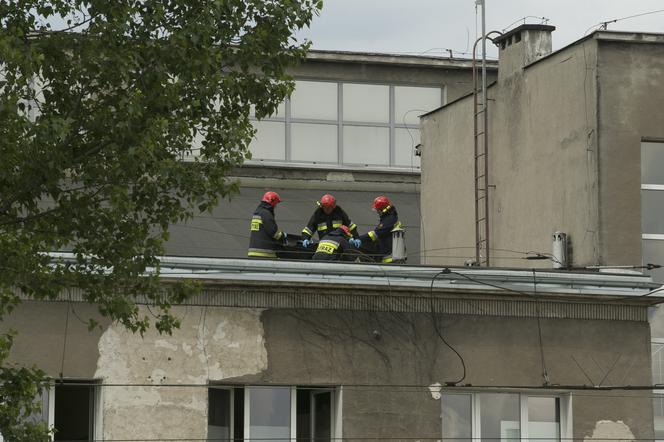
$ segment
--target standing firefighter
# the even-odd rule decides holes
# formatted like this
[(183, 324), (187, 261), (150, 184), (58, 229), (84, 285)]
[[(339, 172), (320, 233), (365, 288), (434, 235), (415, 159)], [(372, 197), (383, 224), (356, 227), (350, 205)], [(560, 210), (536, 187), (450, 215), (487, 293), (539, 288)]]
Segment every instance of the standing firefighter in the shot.
[(380, 255), (382, 262), (389, 263), (393, 261), (392, 252), (392, 232), (401, 227), (397, 212), (394, 206), (392, 206), (389, 200), (386, 196), (382, 195), (375, 198), (372, 204), (372, 208), (376, 211), (379, 216), (379, 223), (374, 229), (356, 239), (349, 241), (352, 245), (359, 248), (364, 242), (367, 250), (371, 250)]
[(312, 237), (317, 232), (321, 240), (329, 233), (342, 226), (347, 226), (352, 236), (358, 238), (357, 227), (350, 219), (346, 213), (341, 207), (336, 205), (336, 199), (330, 194), (324, 194), (317, 203), (318, 207), (311, 217), (307, 225), (302, 231), (302, 243), (305, 248), (309, 246)]
[(259, 204), (252, 217), (250, 231), (250, 239), (248, 252), (248, 256), (254, 258), (277, 258), (276, 253), (280, 245), (286, 243), (287, 234), (278, 228), (275, 220), (274, 209), (281, 200), (279, 196), (276, 192), (268, 191), (263, 195), (261, 203)]
[(347, 226), (343, 225), (328, 234), (319, 242), (315, 253), (311, 259), (315, 261), (329, 261), (346, 260), (350, 261), (354, 259), (356, 255), (355, 254), (349, 255), (348, 252), (351, 248), (348, 240), (352, 238), (352, 234)]

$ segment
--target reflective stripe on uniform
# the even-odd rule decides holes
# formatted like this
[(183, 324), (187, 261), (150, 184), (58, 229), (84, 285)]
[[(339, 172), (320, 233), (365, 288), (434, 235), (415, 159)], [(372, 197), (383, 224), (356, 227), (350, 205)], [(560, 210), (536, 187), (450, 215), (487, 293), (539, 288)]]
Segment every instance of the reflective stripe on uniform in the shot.
[(344, 223), (340, 220), (333, 220), (332, 223), (333, 228), (339, 228)]
[(384, 213), (388, 211), (391, 207), (389, 204), (388, 206), (383, 209), (382, 212)]
[(275, 240), (279, 240), (283, 235), (283, 232), (280, 230), (278, 230), (273, 237)]
[(356, 229), (357, 227), (357, 225), (353, 223), (349, 226), (349, 230), (352, 231)]
[(332, 254), (338, 249), (339, 245), (339, 243), (334, 241), (328, 240), (324, 240), (320, 242), (319, 243), (315, 253), (317, 253), (322, 252), (320, 253)]
[(383, 263), (391, 263), (393, 262), (393, 258), (390, 256), (385, 256), (387, 257), (383, 257), (382, 260)]
[(376, 235), (375, 231), (369, 231), (368, 234), (372, 241), (376, 241), (377, 239), (377, 233)]
[(260, 215), (255, 215), (252, 217), (250, 230), (253, 231), (259, 231), (262, 224), (262, 219)]
[(319, 225), (318, 223), (317, 230), (319, 231), (326, 230), (327, 228), (327, 223), (320, 223)]
[(305, 227), (302, 231), (302, 233), (310, 236), (313, 236), (313, 232), (307, 227)]
[(401, 228), (401, 222), (399, 221), (397, 222), (396, 222), (391, 231), (392, 232), (400, 228)]
[(276, 252), (273, 250), (264, 249), (250, 248), (248, 251), (248, 256), (251, 257), (274, 258), (277, 258)]

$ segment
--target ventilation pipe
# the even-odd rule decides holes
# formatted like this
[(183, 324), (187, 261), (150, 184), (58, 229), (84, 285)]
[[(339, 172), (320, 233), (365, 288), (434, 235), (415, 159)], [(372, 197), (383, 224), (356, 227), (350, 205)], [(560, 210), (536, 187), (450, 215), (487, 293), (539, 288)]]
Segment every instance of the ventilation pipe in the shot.
[(567, 257), (567, 234), (559, 231), (553, 233), (552, 254), (553, 268), (557, 269), (564, 268), (568, 268)]
[(399, 227), (392, 230), (392, 258), (394, 262), (405, 262), (407, 257), (406, 251), (405, 238), (405, 230)]

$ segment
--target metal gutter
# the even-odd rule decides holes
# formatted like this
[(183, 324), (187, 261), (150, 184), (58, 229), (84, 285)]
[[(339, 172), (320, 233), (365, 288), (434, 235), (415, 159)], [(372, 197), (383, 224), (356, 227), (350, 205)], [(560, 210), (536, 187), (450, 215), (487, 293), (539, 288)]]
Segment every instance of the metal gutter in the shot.
[[(165, 280), (194, 279), (209, 283), (224, 282), (283, 285), (316, 285), (320, 284), (342, 286), (367, 287), (397, 289), (430, 289), (467, 292), (468, 294), (497, 293), (503, 294), (574, 295), (601, 297), (638, 298), (660, 287), (648, 276), (553, 270), (453, 267), (363, 264), (359, 263), (330, 263), (306, 261), (260, 260), (225, 258), (207, 258), (159, 256), (161, 277)], [(55, 262), (73, 262), (75, 256), (70, 253), (52, 253)], [(664, 298), (650, 297), (646, 300), (650, 303), (664, 302)]]

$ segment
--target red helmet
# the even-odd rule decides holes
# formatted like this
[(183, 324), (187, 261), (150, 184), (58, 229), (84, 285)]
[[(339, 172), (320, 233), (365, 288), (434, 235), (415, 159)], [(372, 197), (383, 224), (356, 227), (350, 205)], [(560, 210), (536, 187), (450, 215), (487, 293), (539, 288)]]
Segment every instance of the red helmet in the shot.
[(279, 196), (276, 192), (271, 191), (267, 191), (263, 196), (261, 201), (266, 202), (269, 204), (273, 207), (275, 207), (281, 200)]
[(346, 225), (342, 225), (340, 228), (344, 233), (347, 237), (348, 237), (352, 236), (350, 230)]
[(333, 195), (330, 194), (326, 194), (321, 197), (320, 201), (320, 205), (323, 207), (328, 208), (334, 208), (336, 205), (336, 201)]
[(372, 208), (376, 210), (383, 210), (391, 205), (390, 201), (389, 200), (386, 196), (382, 195), (376, 197), (373, 202), (372, 204)]

